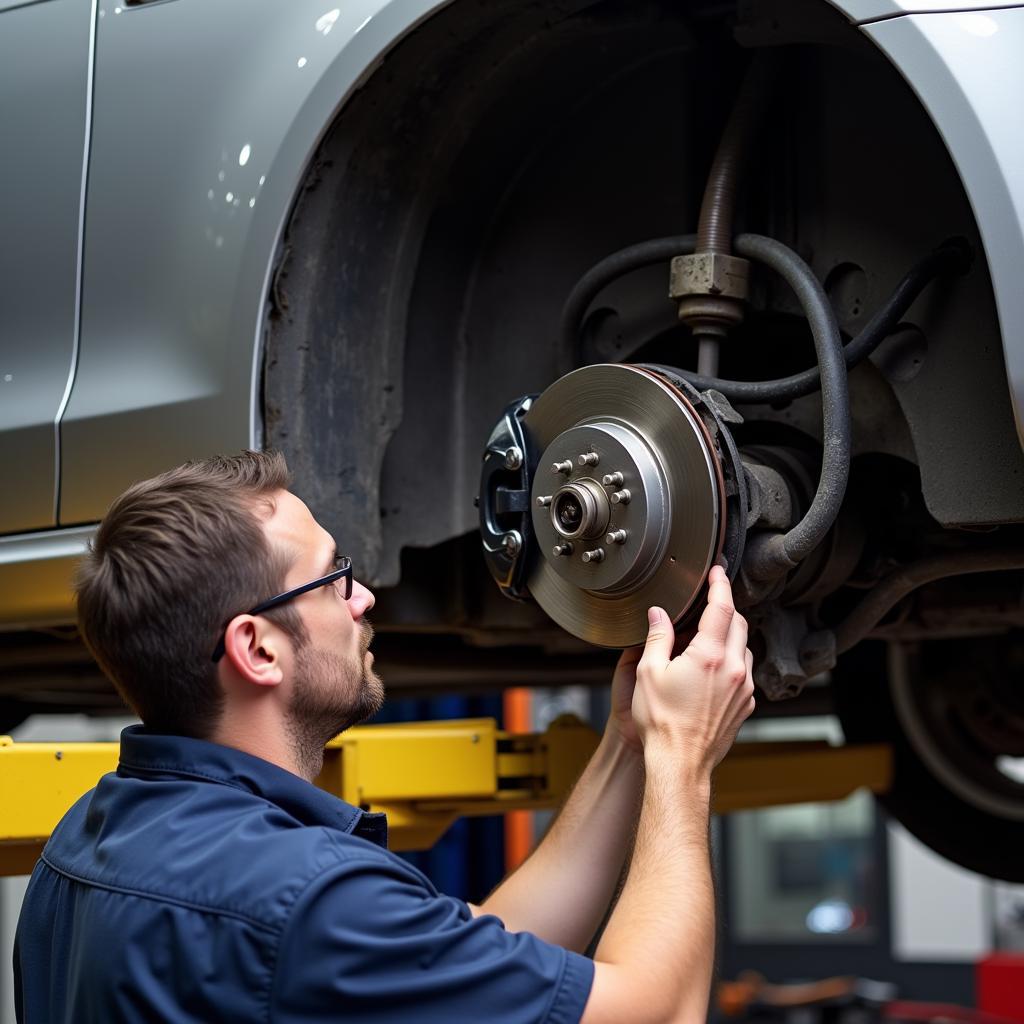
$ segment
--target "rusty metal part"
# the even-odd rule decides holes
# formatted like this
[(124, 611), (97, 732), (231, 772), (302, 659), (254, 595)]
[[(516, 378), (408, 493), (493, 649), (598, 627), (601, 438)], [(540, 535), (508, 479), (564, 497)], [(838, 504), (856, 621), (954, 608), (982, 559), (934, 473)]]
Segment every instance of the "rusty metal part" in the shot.
[(901, 599), (919, 587), (942, 578), (975, 573), (1024, 569), (1024, 547), (1017, 547), (965, 550), (927, 557), (898, 569), (883, 579), (835, 629), (837, 653), (841, 654), (851, 648), (872, 630)]
[(764, 50), (754, 56), (743, 81), (723, 133), (710, 170), (701, 207), (694, 254), (673, 259), (670, 280), (670, 295), (678, 301), (678, 318), (689, 326), (698, 340), (698, 372), (706, 376), (717, 376), (719, 339), (732, 327), (742, 322), (748, 293), (749, 265), (746, 260), (730, 256), (737, 193), (744, 164), (770, 94), (777, 58), (773, 51)]

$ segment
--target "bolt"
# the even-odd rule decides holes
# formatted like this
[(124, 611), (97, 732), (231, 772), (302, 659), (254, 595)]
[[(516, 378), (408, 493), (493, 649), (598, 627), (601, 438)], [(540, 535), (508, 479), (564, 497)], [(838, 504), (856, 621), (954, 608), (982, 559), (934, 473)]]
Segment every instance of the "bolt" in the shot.
[(584, 552), (582, 556), (582, 561), (585, 563), (598, 563), (602, 561), (605, 556), (602, 548), (598, 547)]
[(604, 541), (608, 544), (621, 544), (626, 541), (628, 534), (626, 530), (622, 529), (618, 529), (610, 532), (606, 536)]
[(602, 477), (602, 482), (604, 486), (613, 486), (618, 487), (622, 485), (623, 481), (623, 474), (617, 471), (610, 474), (607, 474)]
[(613, 504), (629, 504), (631, 497), (631, 492), (627, 489), (622, 489), (612, 494), (610, 499)]
[(563, 542), (555, 545), (552, 550), (555, 556), (567, 556), (573, 554), (573, 545), (569, 542)]
[(596, 466), (599, 462), (599, 456), (595, 451), (578, 455), (578, 463), (581, 467), (586, 466)]
[(521, 546), (520, 538), (514, 533), (507, 533), (503, 539), (503, 547), (506, 554), (512, 557), (518, 554)]
[(573, 468), (571, 460), (566, 460), (561, 462), (556, 462), (552, 464), (552, 472), (556, 474), (570, 474)]
[(518, 447), (512, 446), (505, 452), (504, 461), (505, 469), (514, 470), (518, 469), (522, 466), (523, 460), (523, 453)]
[(546, 496), (537, 496), (536, 503), (538, 507), (546, 507), (550, 505), (552, 500), (552, 495)]

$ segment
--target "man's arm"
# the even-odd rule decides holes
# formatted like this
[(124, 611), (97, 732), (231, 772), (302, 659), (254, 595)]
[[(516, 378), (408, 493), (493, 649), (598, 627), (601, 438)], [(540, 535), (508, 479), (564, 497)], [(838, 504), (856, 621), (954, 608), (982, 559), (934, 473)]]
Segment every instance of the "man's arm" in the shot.
[(595, 953), (595, 978), (583, 1018), (584, 1024), (612, 1022), (703, 1022), (706, 1018), (715, 942), (714, 903), (708, 834), (711, 774), (732, 743), (741, 724), (753, 708), (753, 687), (745, 621), (734, 613), (730, 587), (722, 569), (712, 569), (709, 601), (695, 639), (681, 656), (672, 659), (672, 625), (661, 609), (651, 609), (651, 631), (638, 670), (633, 712), (643, 742), (646, 778), (638, 833), (628, 879)]
[[(619, 719), (614, 713), (598, 747), (543, 841), (527, 860), (484, 901), (479, 910), (499, 917), (510, 931), (529, 931), (550, 942), (581, 953), (587, 947), (607, 912), (633, 838), (643, 790), (643, 753), (638, 738), (618, 726)], [(613, 697), (625, 692), (627, 716), (637, 654), (628, 651), (620, 660), (613, 683)]]

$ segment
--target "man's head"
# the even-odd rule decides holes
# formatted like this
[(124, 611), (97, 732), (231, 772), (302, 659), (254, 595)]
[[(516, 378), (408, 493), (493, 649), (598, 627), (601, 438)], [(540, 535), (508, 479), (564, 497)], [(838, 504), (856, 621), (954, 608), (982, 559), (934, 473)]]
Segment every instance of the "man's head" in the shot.
[[(76, 580), (80, 630), (98, 662), (147, 726), (160, 731), (207, 737), (257, 708), (280, 716), (303, 763), (318, 758), (327, 738), (378, 710), (384, 688), (373, 671), (368, 647), (373, 632), (363, 615), (373, 606), (373, 594), (355, 581), (347, 601), (343, 581), (312, 589), (257, 616), (246, 610), (331, 572), (337, 556), (334, 540), (316, 522), (303, 502), (288, 491), (289, 475), (283, 457), (276, 454), (249, 452), (191, 463), (131, 487), (109, 508)], [(213, 654), (223, 639), (224, 655), (214, 663)]]

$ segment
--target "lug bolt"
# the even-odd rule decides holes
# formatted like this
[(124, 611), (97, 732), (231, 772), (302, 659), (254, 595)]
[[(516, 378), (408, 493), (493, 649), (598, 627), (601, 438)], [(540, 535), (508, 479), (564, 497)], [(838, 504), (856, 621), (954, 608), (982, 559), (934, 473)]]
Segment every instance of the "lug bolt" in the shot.
[(582, 556), (582, 561), (585, 563), (599, 563), (604, 559), (605, 555), (603, 549), (599, 547), (584, 552)]
[(606, 536), (604, 541), (608, 544), (621, 544), (626, 541), (628, 534), (626, 530), (622, 529), (618, 529), (610, 532)]
[(623, 474), (617, 471), (610, 474), (607, 474), (602, 477), (602, 482), (604, 486), (611, 486), (620, 487), (623, 482)]
[(599, 462), (599, 456), (595, 451), (578, 455), (578, 463), (581, 467), (586, 466), (596, 466)]
[(572, 554), (573, 550), (573, 545), (569, 542), (564, 542), (554, 545), (552, 551), (555, 556), (567, 556)]
[(552, 500), (552, 496), (548, 495), (549, 496), (537, 496), (536, 503), (538, 507), (546, 507), (550, 505)]
[(570, 460), (552, 463), (552, 472), (556, 474), (568, 474), (572, 472), (573, 465)]
[(505, 452), (504, 461), (505, 469), (514, 470), (518, 469), (522, 466), (523, 460), (523, 453), (518, 447), (512, 446)]
[(503, 547), (506, 554), (512, 557), (518, 554), (521, 544), (519, 537), (513, 533), (507, 533), (503, 539)]
[(613, 504), (628, 504), (631, 498), (631, 494), (629, 490), (624, 488), (612, 494), (610, 499)]

